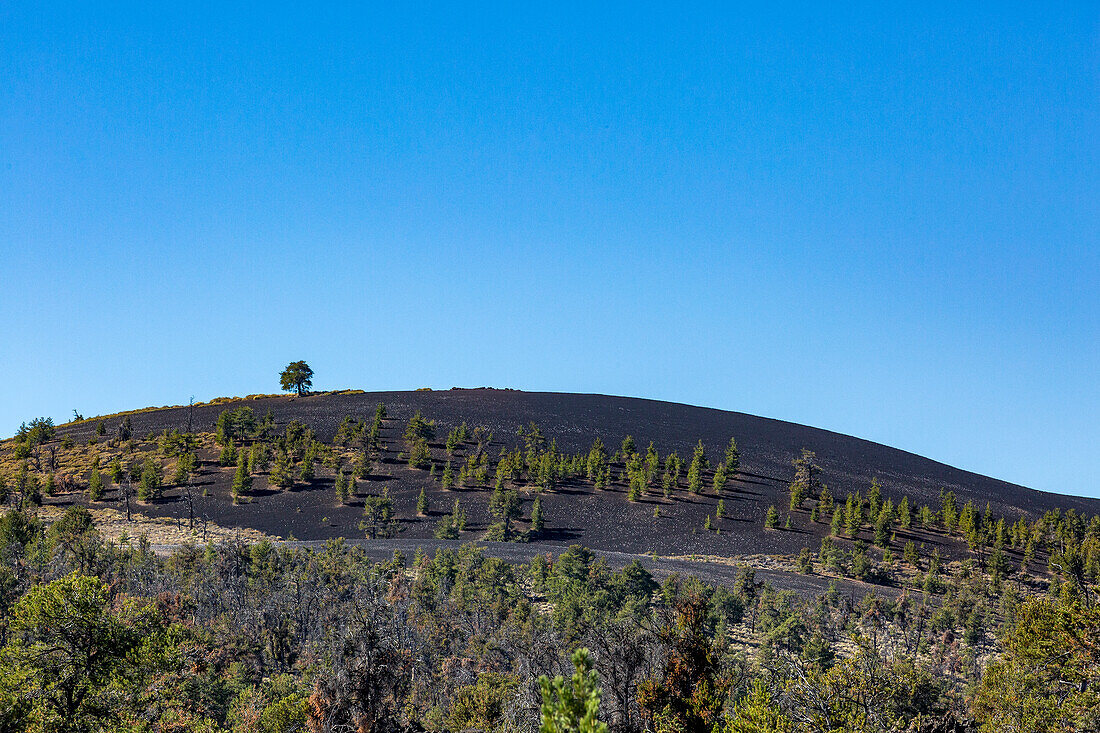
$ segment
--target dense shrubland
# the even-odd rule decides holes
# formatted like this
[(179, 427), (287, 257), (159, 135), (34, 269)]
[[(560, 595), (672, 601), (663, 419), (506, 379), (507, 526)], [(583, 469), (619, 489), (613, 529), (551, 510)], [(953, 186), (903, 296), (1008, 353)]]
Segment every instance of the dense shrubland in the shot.
[[(373, 563), (356, 548), (335, 540), (321, 550), (295, 550), (266, 543), (193, 546), (160, 558), (143, 542), (103, 542), (85, 510), (76, 506), (47, 529), (28, 511), (9, 510), (0, 521), (0, 731), (363, 731), (438, 730), (535, 731), (541, 723), (594, 730), (600, 720), (614, 731), (720, 731), (1091, 730), (1100, 707), (1096, 692), (1100, 623), (1090, 589), (1063, 584), (1053, 594), (1027, 595), (993, 587), (986, 574), (952, 577), (941, 595), (918, 592), (853, 599), (831, 590), (812, 600), (772, 588), (746, 568), (731, 589), (673, 576), (659, 583), (637, 562), (615, 572), (584, 547), (517, 566), (485, 556), (473, 546)], [(603, 692), (598, 705), (574, 698), (574, 689), (595, 701), (593, 683)], [(561, 674), (572, 682), (538, 683)]]

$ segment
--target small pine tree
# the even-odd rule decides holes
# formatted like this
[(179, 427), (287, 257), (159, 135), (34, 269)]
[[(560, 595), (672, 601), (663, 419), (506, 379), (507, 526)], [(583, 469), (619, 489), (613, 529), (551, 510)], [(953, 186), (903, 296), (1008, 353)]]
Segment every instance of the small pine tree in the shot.
[(237, 452), (232, 442), (233, 441), (228, 441), (223, 448), (219, 457), (219, 465), (226, 467), (236, 464), (237, 459)]
[(309, 483), (313, 481), (315, 477), (315, 463), (312, 450), (306, 452), (301, 464), (299, 475), (300, 479), (304, 482)]
[(444, 515), (437, 523), (434, 532), (435, 539), (444, 539), (453, 540), (459, 538), (459, 532), (455, 524), (453, 515)]
[(536, 533), (543, 531), (545, 520), (541, 505), (541, 497), (536, 497), (532, 505), (531, 518), (531, 529)]
[(244, 451), (239, 451), (235, 473), (231, 488), (232, 496), (234, 504), (239, 503), (242, 497), (251, 491), (252, 483), (252, 478), (247, 469), (247, 457)]
[(798, 510), (801, 506), (804, 496), (804, 489), (799, 483), (791, 483), (789, 488), (790, 492), (789, 510), (792, 511)]
[(337, 473), (335, 480), (335, 491), (338, 502), (345, 505), (350, 495), (348, 481), (342, 468)]
[(560, 675), (552, 680), (540, 675), (539, 682), (542, 699), (540, 733), (607, 733), (609, 727), (598, 719), (601, 691), (597, 683), (598, 677), (593, 667), (588, 649), (580, 648), (573, 653), (572, 658), (575, 670), (571, 680), (567, 682)]
[(274, 463), (269, 479), (270, 484), (281, 489), (286, 489), (291, 488), (294, 484), (294, 479), (291, 470), (291, 465), (289, 459), (285, 453), (279, 453)]
[(708, 514), (705, 519), (704, 525), (704, 529), (708, 531), (712, 530), (713, 526), (711, 514)]
[(162, 474), (159, 465), (156, 464), (151, 457), (147, 457), (141, 470), (138, 494), (138, 499), (142, 501), (151, 501), (160, 497), (161, 489)]
[(705, 449), (702, 440), (699, 440), (694, 450), (692, 461), (689, 467), (688, 476), (688, 484), (689, 490), (693, 493), (701, 493), (703, 485), (703, 473), (707, 467), (707, 460), (705, 456)]
[(372, 461), (369, 453), (366, 449), (360, 452), (357, 460), (354, 473), (357, 478), (364, 479), (369, 478), (372, 465)]
[(716, 495), (721, 493), (725, 488), (727, 481), (727, 473), (725, 463), (719, 463), (714, 473), (713, 480), (713, 489)]
[(919, 563), (920, 557), (915, 542), (910, 540), (905, 543), (903, 554), (903, 559), (912, 566), (919, 569)]
[(733, 733), (758, 733), (786, 731), (794, 730), (794, 725), (784, 713), (772, 696), (763, 679), (756, 679), (742, 698), (738, 700), (724, 729)]
[[(45, 486), (43, 490), (47, 496), (54, 496), (57, 492), (57, 484), (56, 479), (53, 473), (47, 475)], [(95, 471), (98, 473), (98, 466)]]
[[(104, 483), (100, 474), (98, 467), (93, 467), (91, 473), (87, 494), (90, 501), (101, 501), (104, 496)], [(52, 479), (52, 474), (50, 478)]]
[(249, 473), (254, 475), (268, 469), (269, 457), (267, 448), (265, 444), (258, 442), (252, 446), (249, 456), (249, 462), (248, 467)]
[(181, 486), (187, 483), (190, 475), (191, 468), (189, 459), (193, 458), (193, 454), (187, 453), (183, 453), (177, 458), (175, 470), (173, 477), (173, 485)]
[(838, 506), (834, 511), (831, 523), (831, 536), (839, 536), (843, 523), (843, 517), (841, 509)]
[(874, 533), (874, 544), (884, 548), (889, 546), (889, 540), (891, 533), (891, 516), (889, 511), (885, 508), (883, 508), (876, 519)]
[(727, 477), (733, 477), (738, 473), (740, 465), (740, 453), (735, 438), (731, 437), (730, 441), (725, 453), (724, 462), (724, 466)]
[(110, 464), (110, 473), (112, 482), (117, 485), (120, 484), (123, 478), (124, 474), (122, 463), (119, 456), (116, 456)]
[(425, 469), (430, 467), (431, 461), (431, 453), (427, 441), (423, 439), (419, 439), (412, 444), (409, 452), (408, 465), (413, 468)]
[(813, 574), (813, 560), (812, 555), (808, 547), (803, 547), (799, 554), (797, 563), (800, 573), (810, 575), (808, 574)]
[(422, 516), (428, 515), (430, 504), (425, 490), (423, 486), (418, 497), (416, 506), (418, 514)]
[(715, 514), (716, 518), (721, 519), (726, 517), (725, 508), (724, 499), (719, 499), (717, 505)]
[(912, 513), (908, 497), (904, 496), (897, 506), (897, 513), (899, 525), (904, 529), (909, 529), (912, 522)]
[(454, 474), (451, 462), (448, 460), (443, 471), (441, 481), (442, 488), (449, 489), (454, 486)]
[(774, 529), (778, 528), (778, 512), (776, 507), (772, 504), (767, 511), (764, 526), (768, 529)]

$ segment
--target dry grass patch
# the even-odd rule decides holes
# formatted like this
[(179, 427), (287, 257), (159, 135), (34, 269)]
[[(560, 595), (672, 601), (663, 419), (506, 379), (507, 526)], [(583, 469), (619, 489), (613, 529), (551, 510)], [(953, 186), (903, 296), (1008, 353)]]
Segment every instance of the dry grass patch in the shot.
[[(127, 521), (125, 512), (105, 507), (88, 507), (96, 528), (105, 539), (115, 542), (126, 539), (134, 539), (144, 534), (152, 545), (178, 545), (204, 542), (203, 525), (197, 521), (194, 530), (188, 529), (187, 522), (165, 517), (150, 517), (134, 511), (131, 521)], [(205, 530), (205, 541), (241, 540), (246, 542), (275, 541), (283, 539), (251, 528), (229, 528), (207, 522)], [(47, 525), (60, 518), (66, 511), (60, 507), (46, 505), (39, 508), (38, 516)]]

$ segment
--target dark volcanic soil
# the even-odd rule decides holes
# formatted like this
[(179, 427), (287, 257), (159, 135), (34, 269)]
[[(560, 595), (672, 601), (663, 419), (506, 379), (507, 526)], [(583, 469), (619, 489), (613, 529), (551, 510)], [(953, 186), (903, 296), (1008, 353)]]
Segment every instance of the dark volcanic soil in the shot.
[[(586, 451), (597, 435), (613, 450), (626, 435), (633, 435), (641, 450), (652, 440), (662, 456), (673, 449), (688, 459), (697, 440), (702, 439), (712, 462), (719, 459), (731, 435), (741, 447), (743, 473), (724, 495), (728, 518), (719, 521), (720, 533), (703, 530), (706, 515), (713, 514), (717, 498), (710, 494), (694, 496), (679, 490), (671, 501), (654, 495), (632, 504), (620, 487), (597, 491), (589, 487), (564, 486), (542, 495), (548, 526), (540, 541), (557, 545), (577, 543), (604, 550), (633, 553), (734, 555), (796, 553), (803, 545), (816, 549), (828, 526), (812, 524), (807, 511), (793, 514), (791, 530), (764, 530), (763, 517), (769, 505), (776, 505), (784, 516), (792, 460), (803, 447), (815, 451), (831, 493), (842, 498), (849, 491), (865, 491), (876, 475), (887, 495), (937, 507), (940, 487), (956, 492), (961, 503), (971, 499), (982, 508), (989, 501), (995, 513), (1033, 515), (1054, 508), (1100, 513), (1100, 501), (1045, 493), (967, 472), (900, 450), (819, 429), (739, 413), (636, 398), (476, 389), (433, 392), (395, 392), (261, 398), (247, 402), (260, 417), (270, 408), (280, 426), (294, 419), (309, 425), (323, 440), (330, 441), (345, 414), (369, 422), (379, 401), (385, 404), (389, 415), (384, 436), (392, 450), (391, 460), (378, 466), (372, 480), (359, 483), (360, 495), (386, 486), (396, 503), (404, 540), (431, 537), (436, 522), (459, 497), (470, 516), (470, 527), (463, 539), (477, 539), (487, 525), (488, 489), (443, 490), (424, 472), (409, 469), (394, 459), (405, 422), (418, 409), (435, 422), (440, 436), (461, 422), (488, 427), (494, 433), (493, 457), (500, 446), (516, 444), (516, 429), (533, 421), (566, 452)], [(331, 478), (322, 478), (309, 487), (287, 492), (267, 491), (265, 477), (257, 477), (253, 502), (235, 507), (228, 499), (232, 471), (204, 463), (204, 481), (211, 495), (197, 500), (198, 512), (225, 526), (250, 526), (272, 534), (304, 540), (363, 536), (357, 528), (363, 507), (361, 498), (344, 507), (336, 504)], [(188, 407), (132, 414), (136, 436), (187, 427)], [(169, 488), (165, 500), (141, 510), (154, 515), (186, 516), (187, 509), (177, 489)], [(232, 403), (194, 408), (194, 431), (213, 430), (218, 414)], [(422, 486), (429, 492), (433, 510), (427, 518), (416, 517), (415, 500)], [(92, 436), (95, 420), (59, 430), (81, 440)], [(912, 535), (929, 546), (945, 542), (942, 550), (954, 555), (955, 543), (930, 534)], [(120, 418), (107, 419), (109, 435)]]

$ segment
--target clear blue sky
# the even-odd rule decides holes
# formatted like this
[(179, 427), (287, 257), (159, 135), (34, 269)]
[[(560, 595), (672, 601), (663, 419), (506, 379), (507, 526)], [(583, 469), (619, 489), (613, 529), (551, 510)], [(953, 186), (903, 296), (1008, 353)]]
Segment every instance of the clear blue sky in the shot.
[(0, 332), (0, 434), (42, 413), (56, 418), (277, 389), (277, 373), (290, 360), (305, 359), (316, 369), (316, 388), (391, 389), (487, 385), (644, 396), (757, 413), (854, 434), (1032, 487), (1096, 496), (1100, 408), (1100, 11), (1096, 3), (868, 4), (860, 8), (625, 4), (604, 11), (585, 4), (438, 6), (406, 11), (364, 4), (229, 8), (223, 3), (49, 4), (0, 4)]

